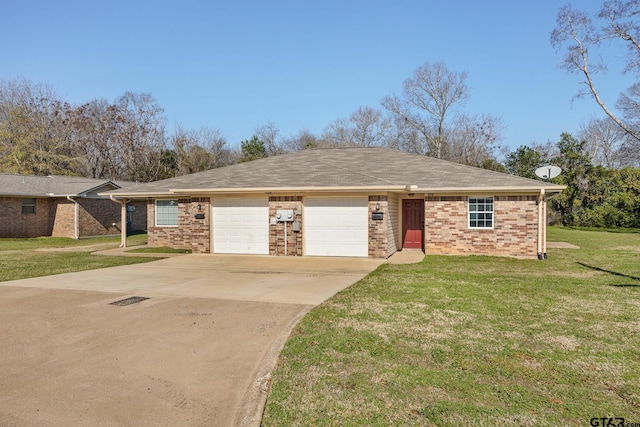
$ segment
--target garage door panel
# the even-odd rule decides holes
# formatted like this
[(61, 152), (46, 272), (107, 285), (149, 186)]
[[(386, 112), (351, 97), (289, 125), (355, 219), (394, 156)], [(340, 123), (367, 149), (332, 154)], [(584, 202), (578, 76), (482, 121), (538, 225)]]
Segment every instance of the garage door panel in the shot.
[(306, 198), (304, 202), (305, 244), (305, 254), (311, 256), (359, 256), (364, 257), (368, 256), (368, 197), (322, 197), (320, 198)]
[(218, 199), (213, 201), (213, 229), (214, 253), (245, 254), (269, 254), (268, 201), (265, 197), (256, 199)]

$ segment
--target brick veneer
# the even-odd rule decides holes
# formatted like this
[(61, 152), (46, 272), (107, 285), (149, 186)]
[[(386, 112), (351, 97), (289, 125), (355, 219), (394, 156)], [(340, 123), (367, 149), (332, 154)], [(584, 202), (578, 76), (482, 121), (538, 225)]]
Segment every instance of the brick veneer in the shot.
[[(149, 200), (147, 204), (147, 219), (148, 241), (149, 246), (156, 247), (166, 247), (187, 249), (191, 249), (194, 253), (210, 253), (210, 199), (205, 197), (199, 198), (178, 199), (178, 227), (167, 227), (163, 226), (159, 227), (155, 225), (155, 200)], [(195, 214), (204, 214), (204, 219), (196, 219)]]
[[(0, 201), (0, 237), (36, 237), (45, 236), (76, 238), (75, 203), (65, 198), (36, 198), (36, 214), (22, 214), (22, 197), (2, 197)], [(115, 234), (119, 234), (121, 214), (120, 204), (107, 199), (76, 198), (78, 205), (78, 237), (84, 237)], [(137, 221), (138, 229), (143, 229), (146, 224), (146, 202), (145, 209), (140, 209)], [(114, 228), (113, 223), (117, 223)]]
[[(494, 255), (537, 258), (537, 239), (538, 213), (535, 196), (494, 196), (494, 229), (468, 229), (467, 196), (426, 196), (425, 201), (425, 250), (427, 254), (476, 255)], [(148, 242), (150, 246), (163, 246), (190, 249), (195, 253), (209, 253), (211, 245), (210, 238), (210, 198), (179, 199), (179, 227), (155, 227), (155, 204), (153, 200), (148, 200)], [(368, 225), (369, 233), (368, 256), (374, 258), (386, 258), (391, 255), (389, 251), (389, 203), (387, 195), (369, 195), (368, 200)], [(294, 209), (294, 220), (301, 225), (299, 232), (293, 232), (291, 223), (287, 224), (287, 247), (289, 256), (301, 256), (303, 252), (303, 235), (302, 196), (270, 196), (269, 201), (269, 219), (275, 218), (278, 209)], [(269, 254), (276, 256), (284, 255), (284, 222), (269, 226)], [(384, 220), (373, 220), (372, 215), (378, 202), (384, 216)], [(205, 213), (205, 219), (195, 219), (195, 213)]]
[(18, 197), (0, 197), (0, 237), (7, 238), (35, 237), (51, 235), (53, 223), (50, 213), (51, 205), (51, 199), (45, 198), (36, 198), (36, 214), (22, 214), (22, 198)]
[(468, 217), (467, 196), (427, 196), (425, 200), (425, 246), (427, 254), (460, 254), (495, 255), (519, 257), (537, 257), (537, 232), (538, 220), (536, 200), (537, 196), (494, 196), (494, 229), (468, 229)]
[[(388, 205), (388, 197), (385, 195), (375, 195), (369, 196), (368, 209), (368, 226), (369, 232), (368, 255), (373, 258), (386, 258), (389, 256), (388, 251), (388, 228), (387, 219), (389, 214)], [(372, 212), (383, 212), (383, 220), (372, 220)], [(379, 209), (376, 209), (376, 204), (379, 204)]]
[(107, 199), (89, 199), (77, 198), (78, 208), (78, 230), (80, 236), (92, 236), (114, 234), (118, 234), (121, 229), (121, 204)]
[[(269, 254), (279, 256), (285, 255), (285, 225), (287, 228), (287, 256), (302, 256), (303, 249), (302, 240), (303, 233), (302, 220), (302, 196), (273, 196), (269, 198)], [(300, 223), (300, 231), (294, 232), (292, 223), (278, 222), (274, 225), (271, 224), (271, 219), (276, 219), (277, 210), (294, 210), (294, 222)]]

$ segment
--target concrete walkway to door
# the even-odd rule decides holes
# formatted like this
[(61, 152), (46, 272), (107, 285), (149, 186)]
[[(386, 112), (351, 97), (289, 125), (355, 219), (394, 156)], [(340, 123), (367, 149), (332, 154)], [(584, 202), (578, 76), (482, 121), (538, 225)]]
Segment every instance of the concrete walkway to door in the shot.
[[(292, 328), (313, 307), (366, 275), (384, 261), (365, 259), (273, 257), (263, 256), (186, 255), (147, 263), (0, 283), (0, 379), (0, 425), (51, 426), (86, 425), (117, 426), (155, 425), (258, 426), (266, 395), (270, 372)], [(151, 298), (126, 307), (110, 304), (133, 295)]]

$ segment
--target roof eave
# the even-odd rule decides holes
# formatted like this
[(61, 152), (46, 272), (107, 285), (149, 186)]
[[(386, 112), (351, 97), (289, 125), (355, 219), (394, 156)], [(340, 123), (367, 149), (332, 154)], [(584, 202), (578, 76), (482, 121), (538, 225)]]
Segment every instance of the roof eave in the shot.
[(417, 193), (449, 194), (490, 193), (518, 193), (539, 194), (543, 188), (546, 193), (561, 193), (567, 186), (553, 186), (527, 187), (519, 186), (497, 187), (425, 187), (396, 185), (394, 186), (346, 186), (342, 187), (330, 186), (284, 187), (258, 187), (236, 188), (175, 188), (163, 191), (154, 192), (150, 191), (140, 192), (97, 193), (101, 196), (107, 196), (119, 199), (126, 198), (137, 198), (182, 196), (220, 194), (254, 194), (258, 193), (269, 194), (275, 193), (279, 194), (286, 193), (335, 193), (376, 192)]
[(450, 187), (428, 188), (416, 188), (409, 191), (412, 193), (445, 193), (449, 194), (456, 193), (478, 193), (482, 192), (491, 193), (532, 193), (536, 194), (540, 193), (543, 188), (546, 193), (559, 193), (566, 189), (566, 186), (548, 186), (532, 187), (510, 186), (508, 187)]
[(236, 188), (204, 188), (170, 189), (171, 194), (181, 195), (206, 194), (253, 193), (312, 193), (343, 192), (345, 193), (354, 192), (372, 191), (381, 192), (404, 190), (405, 186), (308, 186), (306, 187), (258, 187)]
[(174, 193), (163, 191), (157, 192), (120, 192), (116, 193), (110, 192), (101, 192), (97, 193), (98, 196), (105, 197), (109, 197), (113, 199), (134, 198), (164, 197), (173, 196)]

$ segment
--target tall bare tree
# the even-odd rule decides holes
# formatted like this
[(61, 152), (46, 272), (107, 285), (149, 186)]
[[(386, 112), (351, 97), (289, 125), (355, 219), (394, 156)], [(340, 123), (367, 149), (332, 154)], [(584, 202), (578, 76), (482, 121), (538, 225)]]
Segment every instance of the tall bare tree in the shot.
[(118, 164), (120, 168), (119, 178), (128, 180), (146, 182), (156, 180), (162, 169), (160, 160), (166, 147), (165, 134), (165, 122), (164, 111), (150, 94), (126, 92), (114, 103), (116, 114), (116, 126), (115, 141), (117, 149)]
[(118, 150), (115, 139), (117, 127), (117, 116), (115, 107), (103, 99), (95, 99), (73, 109), (70, 120), (72, 135), (71, 143), (75, 154), (81, 159), (78, 171), (80, 175), (93, 178), (119, 178), (119, 170), (117, 154)]
[(502, 137), (504, 126), (502, 122), (499, 118), (489, 114), (474, 115), (462, 114), (458, 114), (454, 119), (447, 138), (449, 142), (448, 147), (447, 160), (463, 164), (479, 167), (485, 163), (488, 159), (495, 159), (494, 153), (498, 148), (498, 142)]
[(346, 119), (338, 119), (328, 126), (323, 133), (323, 139), (335, 146), (356, 146), (360, 147), (387, 146), (390, 144), (392, 122), (389, 117), (385, 117), (381, 111), (369, 107), (361, 106)]
[(421, 147), (414, 147), (415, 151), (438, 158), (443, 158), (447, 148), (446, 133), (447, 120), (456, 106), (464, 104), (468, 97), (468, 89), (465, 82), (467, 76), (466, 72), (452, 72), (442, 63), (431, 64), (427, 63), (415, 70), (413, 77), (405, 80), (401, 96), (393, 95), (385, 97), (381, 104), (397, 118), (416, 131), (420, 137)]
[(198, 130), (187, 130), (180, 126), (178, 126), (170, 140), (171, 144), (175, 153), (176, 170), (175, 175), (183, 175), (212, 169), (227, 165), (234, 162), (234, 158), (231, 151), (226, 146), (226, 140), (219, 130), (206, 127), (203, 127)]
[(255, 134), (258, 139), (264, 143), (267, 157), (282, 154), (286, 151), (280, 138), (280, 129), (272, 122), (268, 122), (267, 124), (255, 127)]
[(606, 168), (613, 169), (627, 165), (630, 160), (632, 164), (634, 159), (626, 158), (622, 155), (629, 141), (626, 137), (625, 132), (612, 120), (608, 117), (603, 118), (591, 118), (586, 124), (582, 123), (578, 136), (582, 140), (586, 142), (585, 150), (590, 159), (591, 163), (595, 165), (601, 165)]
[(586, 13), (568, 5), (561, 8), (557, 16), (556, 25), (550, 36), (551, 45), (559, 51), (563, 49), (565, 55), (559, 67), (583, 77), (580, 83), (583, 87), (576, 96), (590, 95), (610, 119), (634, 139), (640, 142), (640, 128), (638, 120), (640, 116), (640, 88), (637, 83), (632, 86), (619, 98), (617, 106), (623, 113), (622, 117), (617, 114), (605, 103), (598, 90), (595, 78), (598, 74), (605, 73), (608, 68), (600, 55), (602, 47), (620, 46), (626, 49), (625, 65), (624, 72), (628, 74), (632, 73), (637, 75), (640, 71), (640, 27), (637, 22), (640, 15), (640, 2), (636, 0), (608, 0), (603, 3), (595, 18), (596, 22)]
[(24, 79), (0, 81), (0, 167), (3, 171), (8, 172), (42, 175), (55, 174), (69, 174), (76, 162), (69, 146), (69, 118), (70, 106), (58, 97), (55, 92), (49, 85), (37, 83)]

